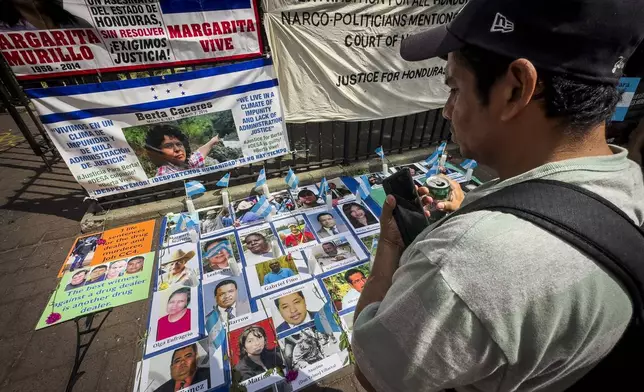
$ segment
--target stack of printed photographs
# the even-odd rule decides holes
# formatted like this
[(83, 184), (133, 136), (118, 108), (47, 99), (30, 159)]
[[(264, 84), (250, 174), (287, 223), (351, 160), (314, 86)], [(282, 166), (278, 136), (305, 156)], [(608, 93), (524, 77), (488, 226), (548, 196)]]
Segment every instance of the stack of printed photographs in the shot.
[[(144, 359), (139, 367), (135, 391), (167, 391), (228, 390), (233, 383), (243, 385), (250, 392), (264, 389), (276, 383), (289, 382), (291, 390), (299, 390), (350, 363), (349, 347), (355, 307), (368, 277), (378, 244), (380, 207), (369, 198), (362, 200), (356, 197), (357, 182), (351, 176), (328, 180), (331, 204), (315, 184), (272, 193), (269, 200), (275, 211), (267, 220), (250, 211), (258, 200), (257, 195), (232, 201), (229, 206), (211, 206), (191, 214), (185, 213), (168, 215), (162, 223)], [(391, 168), (393, 172), (403, 167), (413, 167), (416, 178), (424, 177), (427, 170), (421, 163)], [(373, 188), (381, 186), (384, 175), (372, 172), (368, 177)]]

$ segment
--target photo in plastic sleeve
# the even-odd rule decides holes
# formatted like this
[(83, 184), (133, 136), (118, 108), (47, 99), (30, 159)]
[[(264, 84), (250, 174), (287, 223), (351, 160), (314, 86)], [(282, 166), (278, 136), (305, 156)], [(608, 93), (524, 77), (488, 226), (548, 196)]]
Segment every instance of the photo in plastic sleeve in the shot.
[(307, 186), (299, 187), (293, 190), (290, 190), (291, 193), (296, 202), (297, 207), (301, 209), (314, 208), (326, 205), (326, 201), (318, 197), (318, 188), (314, 185), (309, 185)]
[(379, 228), (379, 222), (373, 213), (364, 203), (349, 202), (337, 207), (342, 213), (346, 220), (356, 233), (361, 234), (361, 233)]
[(417, 163), (413, 163), (411, 164), (400, 165), (389, 168), (390, 173), (395, 173), (407, 167), (410, 171), (411, 176), (415, 179), (424, 177), (428, 170), (423, 166)]
[(197, 210), (199, 219), (201, 236), (202, 238), (211, 236), (227, 229), (232, 229), (234, 226), (234, 217), (232, 213), (232, 209), (221, 206), (215, 206)]
[(371, 262), (374, 261), (378, 245), (380, 232), (379, 230), (376, 231), (368, 232), (360, 235), (359, 237), (362, 242), (369, 253)]
[(328, 292), (335, 307), (339, 311), (354, 308), (357, 303), (364, 286), (369, 275), (369, 263), (365, 263), (357, 266), (351, 267), (347, 269), (330, 276), (323, 278), (323, 282)]
[[(202, 339), (156, 355), (142, 361), (140, 374), (137, 367), (137, 378), (135, 382), (134, 391), (167, 392), (173, 392), (179, 387), (178, 391), (207, 390), (221, 385), (225, 382), (222, 358), (213, 357), (210, 353), (207, 339)], [(221, 349), (219, 355), (221, 356)]]
[(163, 239), (163, 246), (169, 246), (191, 241), (193, 236), (199, 237), (199, 218), (197, 213), (190, 213), (184, 212), (179, 214), (170, 214), (166, 215), (166, 221)]
[(141, 165), (149, 178), (157, 177), (192, 169), (203, 168), (243, 157), (240, 141), (231, 109), (222, 111), (198, 115), (171, 121), (139, 125), (123, 128), (122, 131), (126, 140), (137, 156)]
[(252, 297), (256, 297), (283, 289), (288, 286), (311, 279), (312, 275), (303, 252), (297, 251), (290, 254), (256, 264), (245, 269), (247, 276), (250, 291)]
[(272, 229), (269, 223), (256, 226), (249, 228), (238, 230), (238, 234), (244, 257), (246, 267), (281, 256), (283, 254)]
[(219, 236), (206, 239), (200, 241), (201, 259), (203, 275), (202, 276), (202, 281), (207, 282), (218, 279), (222, 276), (232, 276), (233, 274), (230, 265), (235, 262), (240, 270), (243, 266), (235, 233), (231, 232), (229, 233), (224, 233)]
[(285, 190), (273, 193), (272, 193), (269, 199), (269, 201), (275, 209), (276, 214), (286, 214), (295, 211), (297, 207), (296, 203), (294, 199), (288, 190)]
[(278, 340), (280, 346), (282, 350), (286, 363), (289, 368), (298, 370), (297, 378), (290, 383), (294, 391), (302, 388), (340, 369), (344, 366), (348, 364), (348, 352), (340, 348), (341, 332), (325, 333), (317, 330), (314, 325), (296, 332)]
[(159, 252), (159, 265), (157, 271), (158, 275), (155, 287), (157, 291), (162, 291), (174, 286), (194, 286), (198, 285), (201, 277), (201, 269), (199, 264), (199, 260), (197, 244), (190, 242), (163, 248)]
[[(65, 291), (69, 291), (100, 282), (126, 276), (135, 275), (141, 272), (144, 267), (146, 258), (144, 254), (135, 256), (102, 264), (89, 268), (81, 268), (64, 275), (70, 277), (65, 287)], [(151, 263), (153, 260), (149, 260)]]
[(307, 256), (312, 257), (324, 272), (340, 268), (349, 264), (365, 260), (368, 257), (361, 246), (357, 242), (355, 237), (350, 233), (345, 236), (340, 236), (324, 240), (321, 244), (314, 247), (307, 251)]
[[(205, 320), (212, 319), (205, 325), (214, 325), (218, 317), (225, 324), (234, 320), (239, 319), (246, 315), (250, 314), (251, 310), (249, 295), (243, 276), (231, 276), (229, 277), (223, 277), (219, 280), (213, 281), (202, 285)], [(206, 331), (207, 334), (212, 331)]]
[(317, 240), (310, 226), (306, 221), (304, 215), (298, 214), (285, 218), (273, 220), (273, 225), (276, 231), (281, 244), (287, 252), (299, 249), (317, 244)]
[(146, 348), (146, 357), (154, 353), (194, 339), (200, 336), (200, 299), (199, 286), (194, 287), (172, 286), (168, 290), (157, 292), (153, 294), (148, 327), (148, 334)]
[(232, 206), (234, 213), (235, 217), (234, 226), (239, 227), (265, 222), (265, 219), (251, 211), (259, 199), (257, 196), (251, 196), (245, 198), (241, 200), (233, 201)]
[(78, 269), (89, 266), (91, 265), (97, 246), (101, 237), (102, 233), (98, 233), (85, 236), (78, 237), (72, 247), (69, 255), (64, 264), (63, 271), (68, 270), (72, 271)]
[(355, 313), (353, 312), (350, 312), (340, 315), (340, 318), (342, 323), (342, 327), (347, 333), (350, 340), (353, 330), (354, 317)]
[[(356, 199), (356, 197), (348, 188), (344, 183), (341, 178), (338, 177), (327, 181), (329, 188), (327, 194), (330, 194), (332, 196), (332, 200), (337, 203), (342, 203), (347, 201), (351, 201)], [(316, 183), (318, 189), (320, 186), (320, 182)]]
[[(384, 182), (385, 177), (382, 172), (373, 172), (375, 173), (370, 173), (366, 174), (366, 176), (368, 180), (371, 187), (377, 187), (382, 186), (383, 180)], [(357, 181), (360, 176), (356, 176), (358, 177), (353, 178)]]
[(230, 365), (241, 377), (242, 383), (249, 392), (255, 391), (282, 380), (282, 377), (275, 373), (268, 377), (264, 377), (269, 369), (284, 369), (284, 360), (280, 348), (277, 343), (277, 339), (274, 328), (273, 321), (260, 312), (253, 314), (248, 321), (230, 330), (228, 334)]
[(303, 327), (313, 323), (316, 315), (327, 301), (320, 287), (318, 282), (314, 280), (305, 284), (290, 288), (276, 293), (263, 298), (262, 303), (264, 308), (269, 310), (274, 323), (277, 334), (281, 334), (295, 328)]
[(311, 225), (312, 229), (320, 240), (322, 241), (327, 238), (349, 232), (349, 230), (344, 220), (340, 216), (338, 212), (334, 209), (321, 208), (319, 209), (307, 211), (306, 215)]

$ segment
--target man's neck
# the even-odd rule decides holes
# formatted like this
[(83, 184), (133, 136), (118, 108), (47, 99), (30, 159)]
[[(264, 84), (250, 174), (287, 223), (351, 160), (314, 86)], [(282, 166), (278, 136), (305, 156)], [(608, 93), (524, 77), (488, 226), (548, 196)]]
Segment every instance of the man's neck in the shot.
[(566, 160), (578, 158), (612, 155), (612, 151), (608, 145), (605, 138), (605, 127), (603, 124), (585, 132), (587, 133), (583, 138), (569, 135), (563, 135), (558, 139), (531, 145), (513, 156), (510, 161), (500, 162), (492, 167), (497, 171), (500, 180), (505, 180), (527, 172), (545, 164)]

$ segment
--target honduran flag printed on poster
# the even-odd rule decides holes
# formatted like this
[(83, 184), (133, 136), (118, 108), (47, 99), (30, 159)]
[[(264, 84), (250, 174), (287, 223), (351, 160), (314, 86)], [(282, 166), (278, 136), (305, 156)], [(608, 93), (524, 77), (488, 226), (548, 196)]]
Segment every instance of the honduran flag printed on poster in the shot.
[(218, 171), (228, 172), (233, 168), (284, 155), (288, 150), (288, 141), (275, 73), (270, 59), (259, 59), (224, 66), (164, 76), (93, 84), (27, 90), (51, 139), (78, 182), (95, 198), (186, 179)]

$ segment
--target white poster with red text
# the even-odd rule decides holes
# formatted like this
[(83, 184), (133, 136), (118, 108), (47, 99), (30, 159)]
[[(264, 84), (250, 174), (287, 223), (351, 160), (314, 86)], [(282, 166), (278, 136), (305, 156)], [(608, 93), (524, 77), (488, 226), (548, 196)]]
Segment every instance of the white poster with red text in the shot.
[(259, 30), (257, 6), (254, 0), (51, 0), (24, 1), (9, 0), (3, 3), (3, 11), (0, 15), (0, 51), (20, 80), (105, 72), (129, 71), (154, 66), (175, 66), (217, 61), (228, 61), (260, 56), (263, 51)]

